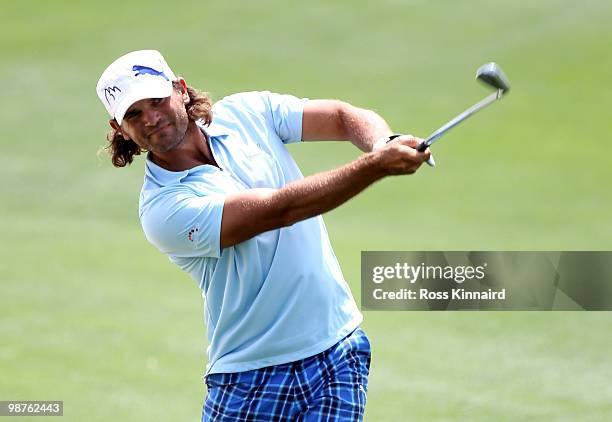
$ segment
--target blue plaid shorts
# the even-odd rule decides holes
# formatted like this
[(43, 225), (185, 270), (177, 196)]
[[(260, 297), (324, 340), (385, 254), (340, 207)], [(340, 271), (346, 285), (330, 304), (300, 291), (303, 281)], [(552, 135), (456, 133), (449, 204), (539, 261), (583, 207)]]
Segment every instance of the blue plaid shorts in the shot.
[(237, 373), (210, 374), (205, 378), (208, 390), (202, 413), (202, 421), (259, 421), (263, 422), (280, 421), (362, 421), (365, 407), (371, 354), (369, 341), (364, 331), (359, 328), (326, 351), (299, 361)]

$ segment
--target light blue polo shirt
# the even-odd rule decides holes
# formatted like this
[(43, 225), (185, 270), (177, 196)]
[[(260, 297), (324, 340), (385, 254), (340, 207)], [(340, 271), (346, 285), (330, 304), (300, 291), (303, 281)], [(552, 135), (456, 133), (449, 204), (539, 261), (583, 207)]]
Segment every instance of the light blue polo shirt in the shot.
[(202, 165), (180, 172), (167, 171), (147, 159), (144, 182), (140, 198), (140, 219), (147, 239), (194, 279), (202, 290), (209, 346), (206, 374), (245, 371), (300, 360), (328, 349), (357, 327), (362, 318), (334, 255), (322, 217), (310, 218), (287, 227), (265, 232), (232, 247), (220, 249), (220, 231), (224, 200), (228, 194), (255, 188), (280, 188), (290, 182), (304, 178), (284, 144), (301, 140), (303, 107), (306, 99), (266, 92), (250, 92), (232, 95), (215, 103), (213, 107), (213, 123), (207, 128), (202, 128), (209, 136), (212, 153), (220, 168), (210, 165)]

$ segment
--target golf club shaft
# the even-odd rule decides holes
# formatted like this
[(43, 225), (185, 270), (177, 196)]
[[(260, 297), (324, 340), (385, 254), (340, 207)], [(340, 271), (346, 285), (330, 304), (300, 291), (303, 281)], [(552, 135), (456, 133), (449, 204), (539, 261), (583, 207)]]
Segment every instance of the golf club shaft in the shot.
[(419, 146), (417, 148), (418, 151), (423, 151), (449, 130), (475, 113), (498, 99), (502, 97), (502, 91), (498, 90), (463, 112), (454, 118), (434, 132)]

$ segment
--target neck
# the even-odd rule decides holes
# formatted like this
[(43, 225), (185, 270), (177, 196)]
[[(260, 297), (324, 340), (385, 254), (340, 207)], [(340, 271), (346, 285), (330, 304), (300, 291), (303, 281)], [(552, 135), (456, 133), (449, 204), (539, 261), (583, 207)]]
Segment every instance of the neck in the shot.
[(183, 141), (177, 146), (170, 151), (162, 153), (150, 153), (150, 158), (154, 163), (167, 170), (172, 171), (181, 171), (205, 164), (209, 164), (217, 166), (204, 134), (194, 121), (190, 120)]

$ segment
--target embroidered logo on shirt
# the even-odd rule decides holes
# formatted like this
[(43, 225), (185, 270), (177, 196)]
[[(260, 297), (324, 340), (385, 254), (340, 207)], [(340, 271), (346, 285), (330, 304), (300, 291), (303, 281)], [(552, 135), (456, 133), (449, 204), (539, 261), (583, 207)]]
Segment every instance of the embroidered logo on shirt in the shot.
[(193, 242), (193, 235), (196, 234), (194, 233), (199, 231), (199, 229), (197, 228), (193, 228), (189, 231), (188, 235), (188, 239), (192, 242)]

